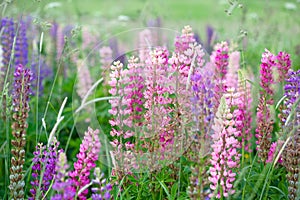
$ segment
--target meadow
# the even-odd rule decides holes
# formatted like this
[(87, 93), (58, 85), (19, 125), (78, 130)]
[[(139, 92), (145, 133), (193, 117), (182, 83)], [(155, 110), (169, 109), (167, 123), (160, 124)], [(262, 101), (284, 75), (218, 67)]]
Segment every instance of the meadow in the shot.
[(238, 199), (283, 200), (300, 198), (299, 176), (300, 154), (300, 0), (209, 0), (167, 1), (157, 0), (121, 0), (107, 1), (89, 0), (85, 1), (73, 0), (52, 1), (48, 0), (36, 0), (22, 1), (4, 0), (0, 5), (0, 169), (0, 199), (67, 199), (116, 199), (169, 199)]

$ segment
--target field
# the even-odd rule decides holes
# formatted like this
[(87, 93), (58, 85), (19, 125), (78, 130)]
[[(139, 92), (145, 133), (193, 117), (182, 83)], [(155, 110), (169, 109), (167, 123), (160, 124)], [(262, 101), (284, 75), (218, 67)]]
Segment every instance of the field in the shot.
[(155, 199), (242, 199), (299, 199), (300, 133), (300, 0), (295, 0), (189, 0), (185, 1), (159, 0), (88, 0), (84, 1), (74, 0), (34, 0), (22, 1), (4, 0), (0, 5), (1, 20), (0, 31), (0, 199)]

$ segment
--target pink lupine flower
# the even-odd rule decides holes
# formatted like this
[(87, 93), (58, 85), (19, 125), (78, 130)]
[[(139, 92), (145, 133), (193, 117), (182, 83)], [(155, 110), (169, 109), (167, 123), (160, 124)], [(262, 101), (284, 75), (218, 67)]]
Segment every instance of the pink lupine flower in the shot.
[(278, 80), (279, 82), (283, 81), (287, 78), (288, 72), (291, 67), (291, 63), (290, 54), (289, 54), (285, 52), (279, 52), (277, 56), (276, 55), (277, 61), (277, 66), (279, 74), (279, 80)]
[(194, 32), (193, 34), (191, 26), (186, 26), (182, 29), (182, 33), (181, 35), (176, 37), (175, 40), (175, 53), (181, 53), (185, 51), (189, 48), (190, 44), (192, 44), (196, 42), (194, 35)]
[(271, 142), (272, 136), (271, 134), (273, 129), (273, 121), (271, 118), (270, 110), (270, 106), (274, 103), (273, 97), (274, 93), (272, 86), (274, 83), (273, 72), (273, 68), (277, 66), (275, 62), (276, 58), (272, 53), (265, 49), (265, 52), (262, 54), (260, 76), (260, 85), (262, 88), (260, 95), (259, 104), (257, 110), (257, 126), (255, 135), (257, 139), (256, 143), (257, 147), (258, 155), (264, 163), (267, 159), (269, 150), (271, 146)]
[[(90, 128), (88, 128), (88, 130), (85, 134), (81, 145), (80, 146), (80, 151), (77, 155), (78, 160), (74, 163), (74, 171), (70, 171), (69, 175), (75, 185), (74, 189), (78, 192), (81, 188), (90, 183), (90, 179), (89, 178), (90, 172), (96, 165), (95, 163), (98, 159), (98, 154), (100, 150), (101, 145), (98, 137), (99, 131), (98, 129), (94, 130)], [(87, 189), (78, 195), (79, 199), (86, 200), (87, 198), (88, 191)]]
[(145, 63), (146, 60), (149, 56), (150, 50), (151, 52), (151, 48), (153, 45), (153, 37), (151, 31), (149, 29), (145, 29), (139, 33), (139, 45), (138, 47), (139, 51), (139, 55), (140, 61), (141, 63)]
[(213, 150), (210, 161), (212, 165), (209, 170), (210, 174), (209, 180), (211, 183), (210, 187), (214, 192), (209, 195), (210, 198), (215, 197), (220, 199), (222, 197), (227, 197), (235, 192), (233, 188), (233, 183), (235, 180), (236, 172), (235, 174), (235, 169), (239, 167), (239, 160), (241, 155), (237, 151), (238, 146), (239, 148), (239, 143), (237, 139), (240, 133), (235, 127), (234, 116), (230, 112), (228, 105), (232, 103), (232, 95), (227, 98), (227, 104), (224, 97), (222, 97), (214, 122), (213, 128), (214, 132), (212, 136), (213, 143), (212, 148)]
[(173, 111), (169, 104), (172, 103), (172, 99), (169, 95), (174, 94), (174, 87), (172, 84), (172, 77), (169, 77), (173, 69), (168, 67), (168, 51), (163, 48), (158, 48), (150, 52), (150, 58), (146, 61), (146, 65), (145, 74), (146, 80), (145, 82), (146, 88), (144, 92), (144, 96), (146, 101), (144, 105), (146, 110), (144, 118), (147, 123), (148, 133), (145, 137), (153, 137), (153, 135), (149, 135), (149, 133), (158, 132), (161, 144), (161, 153), (163, 154), (165, 150), (169, 144), (173, 144), (173, 136), (174, 132), (167, 130), (167, 126), (171, 121), (170, 113)]
[(251, 142), (252, 135), (251, 130), (252, 115), (251, 110), (252, 97), (251, 96), (251, 86), (246, 80), (242, 72), (239, 72), (239, 76), (237, 92), (235, 95), (234, 104), (237, 108), (234, 111), (234, 115), (236, 116), (235, 121), (236, 119), (236, 129), (240, 131), (241, 135), (240, 134), (241, 140), (241, 147), (243, 147), (247, 152), (251, 152), (250, 146)]
[[(261, 86), (263, 90), (261, 93), (261, 95), (265, 93), (267, 93), (265, 94), (271, 96), (275, 93), (274, 92), (272, 88), (272, 84), (274, 83), (273, 72), (273, 68), (277, 66), (276, 65), (275, 61), (276, 57), (269, 51), (266, 48), (265, 51), (262, 55), (261, 63), (260, 68), (261, 66), (260, 73), (260, 86)], [(273, 99), (272, 101), (271, 99), (267, 101), (271, 104), (272, 104)]]
[(226, 83), (227, 87), (232, 87), (237, 88), (238, 84), (238, 71), (240, 67), (240, 52), (238, 51), (234, 51), (229, 54), (229, 60), (228, 69), (228, 73), (226, 75)]
[(277, 142), (273, 142), (271, 145), (270, 149), (268, 153), (268, 157), (266, 161), (266, 163), (271, 163), (273, 161), (276, 150), (277, 144)]
[(210, 57), (211, 62), (213, 65), (215, 69), (215, 74), (214, 78), (215, 82), (215, 90), (214, 88), (215, 94), (215, 105), (214, 110), (216, 114), (217, 110), (217, 109), (219, 105), (219, 102), (222, 96), (226, 90), (225, 78), (226, 78), (228, 63), (229, 56), (228, 53), (229, 49), (228, 44), (227, 42), (222, 42), (217, 44), (216, 44), (213, 51), (211, 56)]

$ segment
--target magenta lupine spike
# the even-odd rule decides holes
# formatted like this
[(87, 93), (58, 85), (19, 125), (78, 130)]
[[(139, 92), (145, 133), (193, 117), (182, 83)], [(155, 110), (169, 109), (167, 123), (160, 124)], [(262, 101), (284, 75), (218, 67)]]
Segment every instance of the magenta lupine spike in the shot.
[[(89, 178), (91, 170), (97, 165), (95, 163), (98, 159), (98, 155), (100, 151), (101, 144), (100, 143), (98, 133), (99, 135), (99, 131), (98, 129), (94, 130), (89, 127), (87, 131), (86, 131), (81, 145), (80, 146), (80, 151), (76, 156), (78, 160), (74, 163), (74, 171), (71, 171), (69, 174), (74, 184), (73, 188), (78, 192), (80, 189), (90, 183), (90, 178)], [(86, 189), (77, 196), (81, 200), (85, 200), (87, 199), (88, 189)]]
[(232, 104), (232, 94), (228, 93), (227, 102), (223, 96), (220, 102), (220, 105), (216, 114), (213, 127), (214, 133), (212, 136), (213, 143), (212, 148), (213, 150), (211, 160), (211, 166), (209, 170), (210, 174), (209, 180), (211, 183), (210, 187), (213, 192), (210, 194), (210, 198), (215, 197), (219, 199), (223, 197), (227, 197), (235, 193), (233, 186), (235, 179), (236, 175), (235, 170), (239, 167), (240, 155), (237, 150), (239, 143), (237, 139), (240, 133), (235, 127), (234, 115), (230, 113), (230, 107), (226, 104)]
[(273, 76), (273, 68), (276, 67), (276, 61), (275, 63), (276, 57), (265, 48), (265, 52), (262, 54), (260, 74), (260, 85), (263, 89), (260, 91), (260, 95), (259, 104), (257, 110), (257, 123), (256, 134), (255, 134), (257, 141), (256, 140), (258, 155), (262, 162), (266, 161), (268, 157), (268, 153), (271, 146), (272, 133), (273, 129), (273, 121), (271, 118), (270, 110), (270, 106), (274, 103), (273, 97), (274, 93), (272, 86), (275, 82)]
[(272, 163), (276, 152), (277, 142), (273, 142), (270, 146), (269, 153), (268, 151), (268, 156), (266, 162), (267, 163)]
[(274, 92), (272, 88), (272, 84), (274, 84), (273, 71), (274, 69), (272, 68), (276, 67), (276, 58), (269, 50), (265, 49), (265, 51), (262, 55), (261, 63), (260, 68), (261, 66), (260, 73), (260, 86), (261, 86), (263, 90), (259, 93), (262, 95), (264, 94), (267, 95), (266, 97), (269, 104), (273, 104), (273, 100), (272, 97), (274, 94)]
[(11, 141), (12, 147), (11, 151), (12, 155), (11, 161), (10, 176), (10, 183), (9, 188), (11, 192), (11, 197), (14, 199), (20, 199), (24, 198), (24, 185), (25, 187), (23, 167), (25, 160), (25, 149), (24, 149), (26, 142), (26, 130), (28, 126), (27, 122), (26, 122), (30, 108), (29, 107), (30, 83), (31, 82), (32, 74), (30, 70), (25, 68), (21, 65), (17, 65), (14, 73), (13, 94), (12, 92), (13, 103), (13, 116), (12, 114), (13, 122), (11, 127), (12, 131), (13, 138)]
[(17, 28), (18, 32), (17, 33), (15, 47), (15, 65), (21, 64), (25, 67), (28, 62), (28, 45), (26, 31), (27, 33), (27, 28), (26, 24), (22, 21), (20, 21)]
[(279, 80), (278, 80), (279, 82), (284, 81), (287, 77), (288, 72), (291, 67), (291, 63), (290, 54), (289, 54), (285, 52), (279, 52), (277, 56), (276, 55), (277, 61), (277, 65), (279, 76)]
[(215, 106), (214, 110), (216, 114), (217, 110), (217, 109), (219, 105), (219, 102), (222, 96), (226, 91), (226, 85), (225, 80), (227, 72), (227, 68), (229, 63), (229, 50), (228, 43), (226, 42), (223, 42), (216, 44), (213, 51), (211, 56), (210, 57), (211, 62), (213, 65), (215, 69), (215, 77), (214, 75), (215, 83)]
[[(36, 146), (36, 151), (32, 154), (34, 154), (32, 170), (33, 171), (32, 175), (33, 181), (32, 179), (31, 184), (32, 188), (30, 190), (31, 197), (27, 199), (34, 200), (39, 198), (43, 198), (49, 188), (50, 184), (54, 177), (55, 171), (55, 166), (57, 162), (58, 154), (57, 150), (59, 143), (56, 139), (55, 137), (48, 148), (44, 145), (40, 143)], [(40, 188), (40, 179), (42, 175), (42, 179), (41, 186)]]
[(72, 179), (69, 179), (68, 172), (69, 165), (67, 163), (67, 158), (65, 154), (62, 150), (60, 150), (58, 156), (58, 160), (56, 164), (55, 169), (56, 174), (54, 178), (55, 178), (52, 188), (52, 189), (58, 193), (51, 197), (51, 200), (62, 200), (60, 199), (69, 200), (73, 200), (76, 194), (76, 189), (73, 187), (73, 183)]

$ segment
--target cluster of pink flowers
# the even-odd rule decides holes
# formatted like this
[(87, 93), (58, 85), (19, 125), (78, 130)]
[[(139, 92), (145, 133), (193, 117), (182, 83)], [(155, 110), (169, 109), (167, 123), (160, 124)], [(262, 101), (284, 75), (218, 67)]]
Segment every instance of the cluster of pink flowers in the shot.
[[(100, 143), (98, 133), (99, 135), (99, 130), (93, 130), (89, 127), (87, 132), (85, 132), (84, 138), (81, 145), (80, 146), (80, 151), (77, 155), (78, 160), (74, 163), (74, 171), (71, 171), (69, 174), (74, 184), (73, 188), (71, 190), (77, 191), (91, 182), (89, 176), (92, 169), (95, 168), (96, 164), (95, 162), (98, 160), (98, 155), (100, 151), (101, 144)], [(87, 189), (78, 195), (79, 199), (83, 200), (87, 199), (88, 189)]]
[(212, 136), (213, 142), (212, 147), (213, 151), (211, 155), (211, 166), (209, 170), (210, 174), (209, 180), (211, 183), (210, 188), (215, 192), (210, 194), (210, 197), (215, 197), (220, 199), (222, 197), (227, 197), (235, 192), (233, 188), (233, 183), (235, 179), (236, 173), (234, 170), (239, 167), (240, 155), (237, 149), (239, 147), (239, 143), (237, 139), (239, 137), (240, 133), (235, 127), (234, 115), (230, 111), (231, 104), (233, 99), (232, 94), (229, 93), (226, 101), (224, 97), (222, 97), (214, 122), (213, 128), (214, 132)]
[(216, 44), (213, 51), (211, 56), (210, 57), (211, 62), (213, 65), (215, 69), (215, 75), (214, 79), (215, 83), (215, 112), (216, 112), (219, 105), (219, 102), (222, 96), (226, 91), (226, 85), (225, 80), (227, 72), (227, 68), (229, 63), (229, 50), (228, 43), (226, 42), (222, 42), (217, 44)]

